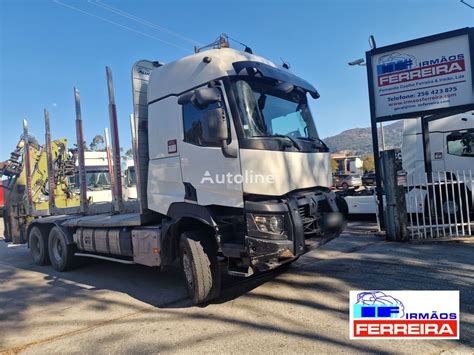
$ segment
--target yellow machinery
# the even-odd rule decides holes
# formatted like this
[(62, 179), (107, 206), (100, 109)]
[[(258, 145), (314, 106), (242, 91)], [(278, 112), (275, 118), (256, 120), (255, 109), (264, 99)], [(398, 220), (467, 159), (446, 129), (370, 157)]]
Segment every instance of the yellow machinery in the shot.
[[(54, 205), (57, 210), (79, 206), (79, 196), (73, 193), (69, 184), (69, 178), (74, 176), (75, 166), (75, 155), (67, 150), (67, 139), (63, 138), (51, 141), (51, 153), (54, 175), (54, 184), (49, 184), (48, 173), (47, 145), (41, 146), (32, 138), (26, 143), (23, 135), (20, 140), (10, 159), (4, 163), (0, 170), (0, 177), (5, 175), (4, 187), (6, 191), (4, 213), (5, 235), (6, 240), (15, 243), (26, 243), (25, 231), (28, 224), (35, 218), (51, 214), (48, 204), (50, 193), (50, 186), (54, 186)], [(27, 172), (30, 171), (30, 195), (28, 191)], [(25, 167), (29, 161), (29, 170)]]

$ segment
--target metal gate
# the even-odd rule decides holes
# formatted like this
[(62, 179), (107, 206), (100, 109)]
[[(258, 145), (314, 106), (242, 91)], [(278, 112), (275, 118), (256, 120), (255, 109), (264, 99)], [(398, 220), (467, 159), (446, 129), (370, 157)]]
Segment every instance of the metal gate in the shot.
[(462, 170), (464, 171), (434, 172), (429, 176), (425, 173), (407, 175), (407, 188), (406, 201), (408, 216), (408, 231), (411, 239), (429, 239), (449, 237), (460, 237), (473, 236), (474, 230), (474, 210), (473, 206), (474, 196), (474, 174), (472, 170)]

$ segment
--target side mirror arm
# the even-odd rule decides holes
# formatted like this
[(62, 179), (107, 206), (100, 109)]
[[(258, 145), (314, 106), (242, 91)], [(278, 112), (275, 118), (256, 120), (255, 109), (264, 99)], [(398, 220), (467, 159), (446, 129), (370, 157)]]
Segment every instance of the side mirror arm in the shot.
[(223, 154), (226, 158), (237, 158), (238, 155), (237, 150), (237, 149), (227, 144), (227, 140), (223, 140), (222, 142), (222, 146), (221, 146)]

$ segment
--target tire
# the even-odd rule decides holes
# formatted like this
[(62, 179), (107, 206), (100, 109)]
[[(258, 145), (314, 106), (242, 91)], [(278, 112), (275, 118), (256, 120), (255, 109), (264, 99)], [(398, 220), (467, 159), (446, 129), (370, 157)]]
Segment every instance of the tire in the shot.
[(199, 233), (187, 231), (181, 234), (180, 239), (180, 254), (181, 264), (189, 296), (195, 305), (200, 304), (218, 297), (220, 293), (220, 274), (216, 251), (209, 239)]
[(348, 219), (347, 218), (349, 214), (349, 208), (347, 203), (345, 199), (339, 196), (336, 196), (335, 201), (339, 212), (343, 214), (344, 218)]
[[(436, 199), (436, 209), (439, 219), (443, 214), (446, 224), (449, 217), (453, 224), (457, 217), (458, 221), (462, 218), (466, 221), (468, 216), (467, 212), (468, 208), (465, 203), (469, 204), (469, 210), (472, 211), (472, 203), (469, 199), (470, 193), (469, 190), (465, 190), (465, 186), (461, 186), (461, 192), (460, 194), (458, 188), (456, 185), (454, 193), (453, 193), (451, 188), (449, 189), (447, 195), (443, 187), (442, 196), (441, 198), (439, 191), (432, 191), (431, 194), (432, 198)], [(430, 205), (432, 215), (434, 215), (435, 207), (432, 201)], [(425, 199), (424, 208), (425, 206), (425, 214), (427, 214), (427, 207), (428, 203)], [(468, 198), (466, 201), (466, 191), (468, 196)]]
[(11, 229), (10, 222), (9, 224), (10, 218), (7, 208), (5, 207), (1, 210), (3, 210), (3, 215), (4, 233), (4, 238), (5, 242), (12, 242)]
[(349, 189), (349, 185), (346, 183), (344, 183), (341, 185), (342, 189), (347, 191)]
[(68, 244), (66, 238), (61, 230), (57, 227), (53, 227), (49, 234), (48, 248), (49, 252), (49, 257), (52, 265), (55, 270), (60, 271), (65, 271), (70, 269), (76, 266), (76, 262), (77, 258), (74, 254), (76, 250), (75, 246), (72, 244)]
[(41, 231), (37, 226), (33, 226), (30, 231), (28, 236), (29, 242), (30, 254), (33, 260), (38, 266), (42, 266), (47, 265), (50, 263), (48, 248), (48, 239)]
[(461, 214), (463, 217), (467, 217), (466, 216), (461, 209), (460, 201), (458, 197), (457, 196), (453, 198), (449, 197), (447, 201), (443, 202), (442, 206), (441, 208), (445, 217), (445, 219), (449, 217), (450, 217), (452, 222), (454, 223), (454, 219), (461, 219)]

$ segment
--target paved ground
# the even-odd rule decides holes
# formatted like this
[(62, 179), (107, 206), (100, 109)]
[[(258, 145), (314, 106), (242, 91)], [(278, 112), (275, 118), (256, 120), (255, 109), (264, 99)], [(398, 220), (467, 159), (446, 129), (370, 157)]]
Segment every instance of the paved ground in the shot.
[[(0, 241), (0, 352), (51, 353), (145, 352), (241, 352), (268, 353), (305, 352), (452, 353), (473, 353), (474, 346), (474, 243), (407, 244), (387, 243), (369, 233), (369, 223), (354, 223), (345, 235), (303, 256), (287, 271), (262, 280), (251, 280), (243, 284), (227, 286), (221, 299), (204, 307), (192, 307), (187, 299), (180, 274), (175, 269), (162, 273), (150, 268), (93, 261), (76, 270), (66, 273), (57, 273), (50, 267), (37, 267), (31, 263), (27, 248), (9, 248)], [(348, 292), (352, 289), (461, 289), (461, 341), (352, 341), (348, 339)]]

